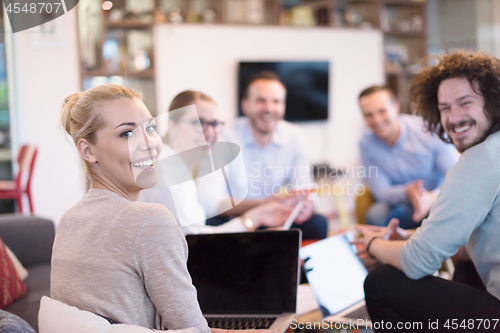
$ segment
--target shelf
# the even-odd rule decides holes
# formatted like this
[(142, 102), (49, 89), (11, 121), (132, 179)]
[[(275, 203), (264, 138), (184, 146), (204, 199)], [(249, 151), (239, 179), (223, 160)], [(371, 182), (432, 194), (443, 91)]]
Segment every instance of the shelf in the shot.
[(346, 4), (363, 4), (376, 5), (380, 4), (380, 1), (378, 0), (346, 0), (345, 3)]
[(427, 2), (423, 1), (399, 0), (345, 0), (345, 3), (348, 4), (354, 3), (354, 4), (358, 3), (359, 4), (376, 4), (384, 5), (411, 6), (425, 6)]
[(399, 0), (386, 0), (382, 3), (386, 5), (403, 6), (412, 6), (419, 7), (419, 6), (423, 7), (427, 4), (426, 3), (425, 1), (417, 1)]
[(107, 77), (114, 76), (128, 77), (141, 78), (153, 78), (154, 76), (154, 69), (146, 69), (148, 70), (138, 71), (123, 71), (113, 72), (105, 70), (83, 70), (82, 72), (82, 76), (84, 77), (88, 77), (103, 76)]
[(423, 32), (412, 32), (392, 31), (387, 31), (389, 32), (384, 32), (384, 34), (390, 37), (401, 37), (416, 38), (414, 37), (426, 38), (426, 33), (422, 31)]
[[(279, 24), (291, 21), (291, 11), (294, 6), (285, 8), (283, 0), (257, 0), (264, 6), (262, 23), (228, 23), (229, 2), (222, 0), (198, 0), (204, 7), (215, 10), (215, 22), (209, 23), (223, 26), (229, 29), (233, 26), (264, 27), (277, 27), (303, 29), (328, 29), (341, 27), (345, 29), (357, 29), (357, 22), (366, 22), (383, 33), (385, 50), (397, 54), (399, 49), (401, 54), (408, 54), (406, 62), (416, 64), (427, 52), (427, 2), (423, 0), (305, 0), (301, 2), (321, 24), (310, 26)], [(100, 10), (102, 0), (92, 0), (80, 5), (78, 10), (83, 14), (88, 13), (85, 19), (80, 20), (79, 27), (86, 25), (84, 36), (80, 36), (82, 45), (95, 44), (93, 49), (84, 51), (86, 61), (82, 61), (82, 66), (100, 66), (109, 67), (103, 56), (103, 46), (107, 38), (125, 39), (120, 46), (132, 44), (137, 46), (126, 52), (120, 51), (130, 57), (134, 50), (147, 50), (150, 58), (150, 64), (154, 67), (154, 45), (141, 45), (152, 39), (154, 25), (161, 23), (153, 21), (154, 13), (164, 12), (167, 20), (168, 11), (159, 7), (162, 1), (154, 0), (154, 8), (146, 7), (140, 16), (132, 15), (110, 16), (117, 19), (121, 17), (122, 21), (114, 22), (109, 21), (110, 14)], [(134, 71), (130, 69), (111, 71), (105, 69), (87, 70), (82, 69), (81, 75), (84, 80), (98, 76), (119, 76), (137, 80), (130, 80), (144, 85), (143, 89), (150, 92), (149, 100), (155, 101), (154, 86), (155, 70), (151, 68), (144, 71)], [(402, 68), (386, 72), (386, 79), (401, 101), (403, 109), (409, 110), (407, 91), (408, 82), (413, 74)], [(191, 19), (198, 21), (204, 17), (198, 6), (193, 6), (194, 0), (177, 0), (183, 20), (183, 24), (207, 24), (199, 22), (190, 22)], [(119, 0), (115, 8), (123, 8), (127, 0)], [(89, 26), (91, 26), (92, 36), (103, 36), (88, 39)], [(348, 19), (344, 16), (348, 10), (354, 19)], [(132, 63), (119, 60), (121, 67)], [(395, 29), (385, 32), (381, 29)], [(161, 14), (156, 19), (164, 19)], [(240, 20), (233, 17), (234, 22)], [(151, 18), (150, 22), (143, 21)], [(125, 80), (125, 84), (131, 83)]]
[(327, 0), (316, 0), (318, 1), (311, 2), (307, 2), (302, 6), (309, 6), (309, 7), (314, 9), (327, 8), (333, 7), (333, 5), (331, 1)]
[(115, 28), (136, 29), (151, 29), (153, 25), (152, 23), (146, 23), (139, 21), (128, 21), (114, 22), (106, 21), (105, 19), (104, 23), (106, 27), (111, 29)]
[(386, 76), (396, 77), (409, 76), (413, 76), (417, 74), (418, 73), (414, 73), (405, 71), (400, 71), (396, 72), (392, 71), (392, 72), (387, 71), (385, 72)]

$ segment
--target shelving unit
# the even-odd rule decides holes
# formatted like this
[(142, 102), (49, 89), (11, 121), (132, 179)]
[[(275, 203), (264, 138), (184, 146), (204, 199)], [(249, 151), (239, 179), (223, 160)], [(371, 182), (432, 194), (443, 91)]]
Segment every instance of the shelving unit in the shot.
[(113, 22), (105, 21), (105, 26), (109, 29), (117, 28), (130, 29), (151, 29), (152, 27), (152, 23), (144, 23), (139, 21), (121, 22)]
[(427, 54), (427, 28), (426, 1), (399, 0), (310, 0), (303, 2), (305, 6), (309, 6), (313, 11), (317, 11), (321, 6), (330, 12), (330, 21), (323, 25), (335, 27), (379, 29), (384, 33), (386, 83), (395, 93), (401, 103), (403, 113), (411, 113), (408, 87), (413, 75), (419, 71), (421, 59)]
[(107, 82), (115, 82), (139, 89), (148, 95), (144, 97), (152, 113), (156, 115), (154, 89), (154, 48), (152, 40), (152, 29), (154, 24), (159, 23), (181, 24), (186, 23), (303, 26), (316, 26), (370, 29), (379, 29), (384, 33), (386, 82), (396, 94), (402, 105), (402, 112), (409, 113), (408, 84), (414, 74), (420, 70), (420, 61), (427, 53), (427, 29), (426, 2), (417, 0), (113, 0), (111, 9), (104, 10), (104, 0), (80, 0), (79, 5), (79, 18), (83, 89)]
[(112, 7), (107, 10), (103, 0), (81, 0), (79, 4), (78, 18), (80, 39), (81, 68), (82, 86), (83, 90), (105, 83), (115, 83), (139, 90), (143, 93), (145, 102), (152, 114), (156, 114), (156, 108), (154, 62), (154, 49), (152, 37), (153, 19), (153, 9), (157, 7), (157, 2), (153, 0), (143, 1), (128, 1), (133, 4), (130, 8), (127, 0), (113, 0)]

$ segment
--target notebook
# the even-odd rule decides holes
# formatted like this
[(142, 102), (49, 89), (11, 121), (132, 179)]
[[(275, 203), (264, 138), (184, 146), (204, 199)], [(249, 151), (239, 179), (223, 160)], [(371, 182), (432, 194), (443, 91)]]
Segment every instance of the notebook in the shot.
[(356, 255), (355, 245), (349, 243), (355, 238), (351, 232), (346, 232), (303, 247), (300, 251), (300, 257), (304, 262), (304, 269), (311, 288), (319, 305), (323, 318), (332, 322), (356, 322), (366, 326), (369, 322), (369, 317), (365, 307), (363, 284), (368, 273), (365, 267)]
[(297, 228), (287, 231), (257, 231), (249, 233), (205, 234), (186, 236), (189, 249), (188, 269), (198, 293), (198, 300), (203, 314), (212, 328), (235, 329), (270, 329), (285, 332), (296, 313), (297, 290), (299, 281), (299, 261), (298, 257), (301, 240), (301, 232)]

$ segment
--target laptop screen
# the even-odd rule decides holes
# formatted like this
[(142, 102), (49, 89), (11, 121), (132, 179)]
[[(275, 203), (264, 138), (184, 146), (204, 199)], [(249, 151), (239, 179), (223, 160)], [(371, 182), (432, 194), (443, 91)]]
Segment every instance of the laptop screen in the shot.
[(299, 263), (298, 254), (301, 235), (299, 230), (293, 229), (288, 231), (260, 231), (249, 233), (190, 235), (186, 236), (189, 248), (188, 269), (198, 293), (198, 300), (203, 314), (280, 314), (284, 312), (295, 312), (297, 292)]
[(353, 239), (352, 233), (347, 232), (326, 239), (304, 247), (300, 251), (300, 257), (304, 262), (304, 267), (309, 283), (316, 298), (320, 306), (323, 317), (333, 314), (336, 314), (363, 300), (364, 296), (363, 284), (367, 274), (367, 270), (361, 262), (353, 250), (353, 246), (349, 241)]

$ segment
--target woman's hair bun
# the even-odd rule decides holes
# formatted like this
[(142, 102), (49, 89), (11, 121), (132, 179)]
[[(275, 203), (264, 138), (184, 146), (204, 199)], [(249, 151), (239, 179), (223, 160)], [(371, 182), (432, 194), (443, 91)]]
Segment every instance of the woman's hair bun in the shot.
[(78, 102), (83, 93), (79, 92), (73, 94), (68, 96), (64, 99), (63, 106), (61, 113), (61, 122), (63, 125), (67, 133), (71, 135), (72, 110), (74, 105)]

